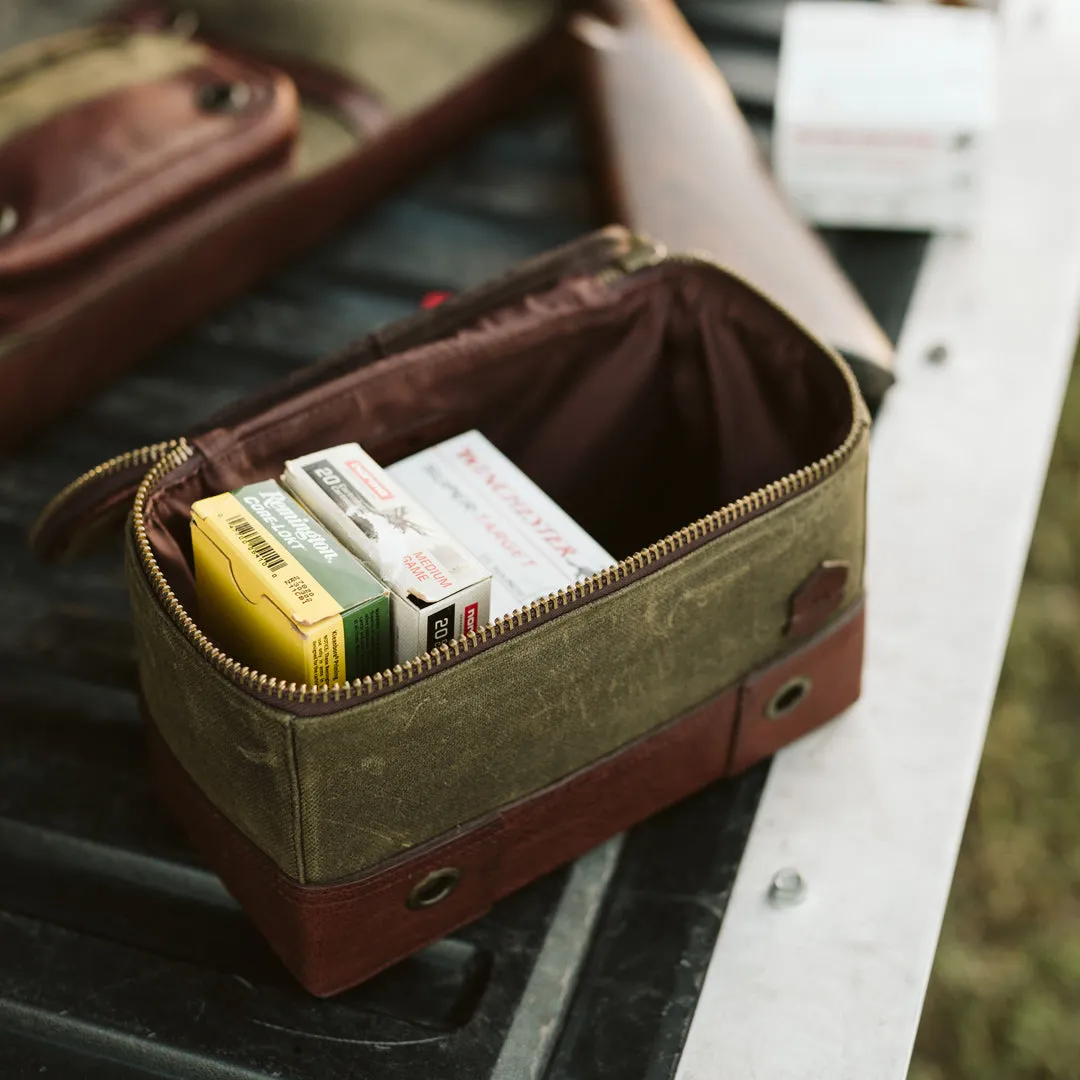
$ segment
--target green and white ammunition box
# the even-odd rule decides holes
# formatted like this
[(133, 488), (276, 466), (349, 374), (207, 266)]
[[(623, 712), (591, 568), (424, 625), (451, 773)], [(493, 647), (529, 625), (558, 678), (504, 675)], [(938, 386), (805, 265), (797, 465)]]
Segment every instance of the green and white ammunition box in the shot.
[(341, 684), (390, 666), (390, 635), (388, 589), (272, 479), (195, 502), (191, 510), (191, 523), (200, 624), (222, 649), (267, 675), (312, 686)]

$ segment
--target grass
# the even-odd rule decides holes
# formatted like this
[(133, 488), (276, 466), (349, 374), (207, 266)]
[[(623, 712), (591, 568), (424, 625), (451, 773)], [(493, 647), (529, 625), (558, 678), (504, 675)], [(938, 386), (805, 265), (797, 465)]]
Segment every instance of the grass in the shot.
[(1080, 1080), (1080, 366), (1074, 366), (1013, 628), (908, 1080)]

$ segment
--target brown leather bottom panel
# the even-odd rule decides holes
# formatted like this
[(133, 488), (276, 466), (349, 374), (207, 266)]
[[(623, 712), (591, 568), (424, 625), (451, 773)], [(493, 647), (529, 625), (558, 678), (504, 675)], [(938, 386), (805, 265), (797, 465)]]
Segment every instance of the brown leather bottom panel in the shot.
[(301, 886), (287, 877), (212, 805), (177, 762), (150, 723), (150, 759), (164, 801), (293, 974), (311, 993), (325, 997), (351, 987), (487, 911), (494, 901), (719, 778), (737, 773), (837, 715), (855, 701), (860, 693), (865, 614), (861, 604), (823, 634), (690, 713), (559, 782), (385, 864), (353, 881), (325, 886)]

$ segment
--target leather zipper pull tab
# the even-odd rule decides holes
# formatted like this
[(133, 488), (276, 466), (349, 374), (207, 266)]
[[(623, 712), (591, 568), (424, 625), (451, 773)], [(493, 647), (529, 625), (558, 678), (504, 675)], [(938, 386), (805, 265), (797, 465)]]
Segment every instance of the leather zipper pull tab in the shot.
[(185, 442), (182, 438), (147, 445), (117, 456), (89, 470), (70, 483), (48, 502), (31, 527), (28, 537), (29, 546), (34, 555), (43, 562), (58, 562), (86, 549), (107, 526), (126, 515), (139, 484), (149, 467), (167, 453)]

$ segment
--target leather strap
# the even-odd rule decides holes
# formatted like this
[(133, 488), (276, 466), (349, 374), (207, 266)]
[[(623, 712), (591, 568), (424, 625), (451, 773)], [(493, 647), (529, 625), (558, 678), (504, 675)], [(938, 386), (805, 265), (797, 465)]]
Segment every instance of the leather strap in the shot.
[[(353, 133), (359, 137), (369, 137), (390, 124), (393, 117), (374, 91), (340, 72), (310, 62), (300, 57), (252, 53), (201, 31), (196, 24), (191, 27), (191, 36), (220, 53), (241, 60), (255, 60), (275, 68), (291, 79), (301, 97), (328, 107), (350, 126)], [(113, 15), (112, 20), (138, 29), (159, 30), (178, 29), (177, 21), (183, 17), (155, 0), (129, 0)]]
[(853, 703), (860, 696), (864, 639), (864, 616), (861, 605), (858, 613), (833, 624), (810, 643), (749, 677), (740, 689), (739, 717), (727, 770), (728, 775), (740, 773), (806, 734)]
[(210, 803), (178, 763), (153, 725), (149, 723), (151, 760), (164, 801), (290, 970), (310, 992), (325, 997), (351, 987), (490, 909), (494, 901), (719, 778), (740, 772), (785, 744), (834, 717), (859, 697), (865, 611), (861, 602), (816, 638), (691, 712), (559, 782), (386, 863), (352, 882), (304, 886), (287, 877)]
[(808, 638), (819, 631), (839, 610), (842, 603), (850, 570), (849, 564), (844, 561), (828, 561), (821, 564), (799, 587), (791, 597), (789, 605), (789, 620), (785, 633), (794, 640)]

